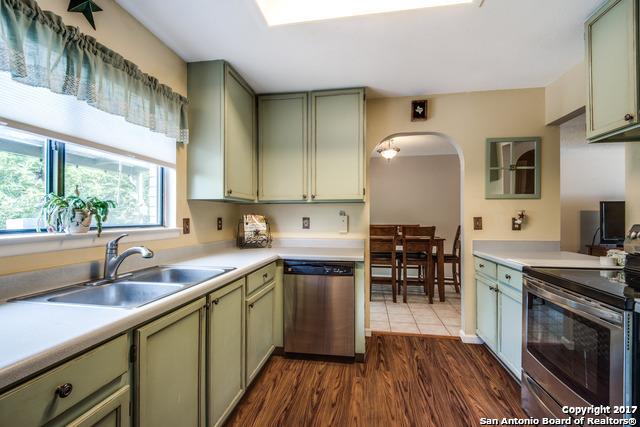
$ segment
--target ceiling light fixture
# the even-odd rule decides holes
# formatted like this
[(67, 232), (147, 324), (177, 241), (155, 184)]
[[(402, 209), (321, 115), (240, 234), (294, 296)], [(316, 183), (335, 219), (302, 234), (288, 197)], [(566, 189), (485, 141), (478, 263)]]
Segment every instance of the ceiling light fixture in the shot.
[(357, 0), (310, 0), (306, 1), (294, 0), (256, 0), (259, 7), (269, 26), (347, 17), (417, 9), (465, 4), (475, 4), (480, 6), (484, 0)]
[(395, 157), (399, 152), (400, 148), (393, 146), (393, 139), (390, 140), (384, 141), (380, 144), (378, 149), (376, 150), (381, 156), (389, 161)]

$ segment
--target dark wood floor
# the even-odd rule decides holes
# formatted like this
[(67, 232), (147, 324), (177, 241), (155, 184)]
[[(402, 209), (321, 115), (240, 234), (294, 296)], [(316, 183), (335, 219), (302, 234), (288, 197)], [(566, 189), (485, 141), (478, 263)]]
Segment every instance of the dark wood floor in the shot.
[(374, 335), (368, 342), (367, 362), (360, 364), (289, 359), (278, 356), (272, 358), (228, 420), (227, 426), (386, 426), (424, 426), (445, 427), (478, 426), (480, 418), (525, 417), (520, 405), (520, 387), (482, 345), (466, 345), (456, 339), (390, 335)]

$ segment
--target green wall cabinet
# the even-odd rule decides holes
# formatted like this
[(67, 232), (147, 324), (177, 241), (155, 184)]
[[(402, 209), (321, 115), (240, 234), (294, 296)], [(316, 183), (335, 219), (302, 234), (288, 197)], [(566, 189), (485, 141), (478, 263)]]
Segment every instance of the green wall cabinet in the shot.
[(638, 97), (639, 93), (638, 80), (638, 13), (638, 0), (610, 0), (599, 9), (585, 24), (587, 76), (587, 138), (591, 141), (613, 141), (640, 140), (640, 130)]
[(136, 330), (135, 335), (137, 349), (136, 366), (136, 391), (137, 425), (141, 427), (182, 426), (203, 426), (205, 415), (204, 397), (205, 343), (205, 306), (206, 298), (202, 298)]
[(477, 334), (485, 343), (502, 363), (511, 371), (516, 378), (521, 379), (522, 339), (522, 286), (523, 276), (522, 272), (500, 264), (481, 258), (475, 257), (474, 261), (476, 272), (476, 314)]
[(68, 424), (67, 427), (129, 427), (130, 423), (130, 418), (129, 414), (130, 408), (130, 387), (127, 385), (97, 404), (87, 412)]
[(208, 299), (208, 347), (207, 358), (208, 362), (207, 377), (208, 399), (208, 426), (220, 426), (241, 398), (245, 390), (244, 383), (245, 330), (244, 319), (244, 291), (245, 279), (243, 278), (211, 294)]
[(250, 384), (274, 350), (275, 346), (274, 321), (275, 297), (275, 281), (273, 281), (246, 300), (246, 385)]
[(314, 201), (358, 201), (364, 199), (364, 178), (365, 140), (364, 136), (365, 122), (365, 99), (364, 88), (340, 90), (312, 92), (310, 96), (311, 109), (310, 134), (311, 196)]
[(188, 151), (188, 199), (217, 200), (256, 201), (257, 188), (256, 113), (255, 96), (251, 88), (225, 60), (188, 63), (188, 81), (190, 121), (190, 142), (187, 147)]
[(308, 132), (307, 125), (308, 113), (307, 108), (308, 102), (307, 93), (287, 94), (258, 96), (258, 119), (259, 127), (258, 136), (259, 148), (258, 152), (259, 166), (259, 200), (267, 202), (290, 201), (306, 201), (308, 197), (308, 171), (307, 148)]

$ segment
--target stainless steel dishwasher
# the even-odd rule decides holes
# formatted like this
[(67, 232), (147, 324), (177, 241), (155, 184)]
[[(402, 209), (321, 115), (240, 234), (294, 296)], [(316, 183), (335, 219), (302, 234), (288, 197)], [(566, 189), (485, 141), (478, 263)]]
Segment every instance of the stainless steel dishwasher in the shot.
[(354, 263), (344, 262), (284, 261), (284, 348), (286, 353), (296, 353), (337, 356), (355, 356), (355, 300)]

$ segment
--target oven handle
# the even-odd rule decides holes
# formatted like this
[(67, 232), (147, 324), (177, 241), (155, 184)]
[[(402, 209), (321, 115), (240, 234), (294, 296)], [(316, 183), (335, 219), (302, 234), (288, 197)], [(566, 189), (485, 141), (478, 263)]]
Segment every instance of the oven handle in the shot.
[(525, 279), (525, 289), (534, 294), (564, 308), (596, 321), (602, 321), (613, 326), (622, 328), (624, 319), (622, 313), (613, 310), (580, 296), (562, 291), (553, 286), (527, 276)]

